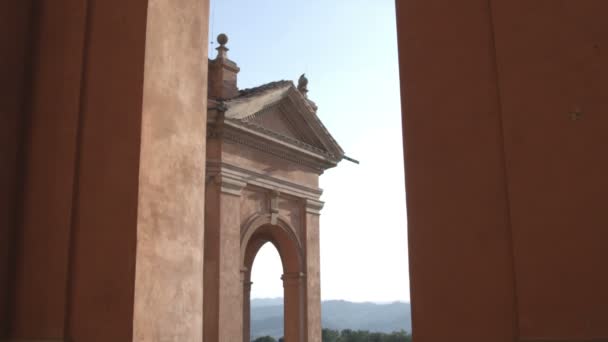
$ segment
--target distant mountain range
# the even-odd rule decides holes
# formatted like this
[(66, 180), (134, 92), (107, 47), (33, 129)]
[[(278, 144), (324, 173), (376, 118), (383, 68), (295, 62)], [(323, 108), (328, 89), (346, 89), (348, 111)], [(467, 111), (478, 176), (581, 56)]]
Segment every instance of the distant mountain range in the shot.
[[(322, 327), (337, 330), (349, 329), (356, 330), (365, 330), (388, 333), (401, 330), (411, 332), (410, 304), (401, 302), (386, 303), (382, 304), (369, 302), (359, 303), (340, 300), (322, 301)], [(251, 338), (269, 335), (279, 339), (283, 334), (283, 298), (251, 299)]]

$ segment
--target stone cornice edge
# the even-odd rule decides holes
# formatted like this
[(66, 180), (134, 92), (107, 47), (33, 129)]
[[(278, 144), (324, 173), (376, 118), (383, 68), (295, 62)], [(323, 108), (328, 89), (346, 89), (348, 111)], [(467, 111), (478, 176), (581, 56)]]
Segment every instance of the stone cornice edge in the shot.
[(321, 211), (324, 206), (324, 202), (323, 202), (319, 200), (309, 199), (305, 199), (305, 209), (306, 213), (317, 215), (321, 215)]
[(232, 177), (229, 175), (218, 173), (213, 175), (215, 183), (220, 185), (220, 189), (222, 193), (224, 193), (236, 196), (240, 196), (243, 188), (248, 184), (236, 177)]
[(318, 200), (323, 192), (322, 189), (309, 187), (280, 178), (263, 174), (258, 172), (215, 160), (207, 160), (207, 177), (215, 177), (220, 176), (240, 183), (238, 184), (248, 184), (272, 191), (278, 190), (283, 194), (285, 194), (300, 198), (314, 200)]

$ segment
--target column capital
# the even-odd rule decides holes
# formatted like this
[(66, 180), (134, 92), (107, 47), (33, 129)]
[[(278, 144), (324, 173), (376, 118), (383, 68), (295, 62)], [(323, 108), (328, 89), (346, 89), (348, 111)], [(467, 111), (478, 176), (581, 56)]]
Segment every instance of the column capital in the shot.
[(236, 178), (227, 176), (220, 173), (214, 176), (214, 182), (219, 185), (222, 193), (228, 194), (236, 196), (241, 196), (242, 189), (246, 186), (247, 183), (243, 181)]
[(321, 211), (324, 206), (324, 202), (319, 200), (308, 199), (304, 199), (306, 213), (318, 215), (322, 214), (321, 213)]

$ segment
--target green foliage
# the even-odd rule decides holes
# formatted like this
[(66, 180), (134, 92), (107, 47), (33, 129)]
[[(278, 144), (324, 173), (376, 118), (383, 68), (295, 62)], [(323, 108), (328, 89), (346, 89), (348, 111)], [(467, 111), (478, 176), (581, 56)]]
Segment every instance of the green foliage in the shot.
[(322, 329), (322, 342), (412, 342), (411, 335), (404, 331), (395, 332), (389, 333), (391, 334), (376, 332), (372, 332), (360, 330), (355, 331), (350, 329), (345, 329), (340, 331), (329, 329)]
[(322, 329), (322, 342), (338, 342), (340, 335), (339, 331), (330, 329)]
[(274, 338), (270, 336), (262, 336), (264, 337), (260, 337), (254, 340), (253, 342), (276, 342), (278, 341)]

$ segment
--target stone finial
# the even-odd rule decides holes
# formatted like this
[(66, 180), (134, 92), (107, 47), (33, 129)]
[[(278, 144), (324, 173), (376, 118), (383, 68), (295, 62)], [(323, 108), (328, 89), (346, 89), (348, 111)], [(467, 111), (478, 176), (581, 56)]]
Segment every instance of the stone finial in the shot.
[(217, 37), (217, 41), (220, 45), (216, 49), (218, 52), (217, 59), (227, 59), (227, 51), (229, 51), (229, 49), (224, 45), (226, 45), (228, 41), (228, 37), (225, 33), (220, 33)]
[(298, 82), (298, 84), (297, 89), (305, 96), (307, 96), (308, 88), (307, 90), (308, 80), (305, 76), (305, 74), (303, 74), (299, 77)]
[(222, 33), (220, 33), (217, 37), (217, 42), (222, 46), (226, 45), (226, 44), (228, 41), (228, 36), (226, 34)]
[(220, 33), (217, 37), (217, 41), (219, 45), (216, 49), (218, 53), (215, 59), (209, 60), (208, 69), (209, 67), (208, 82), (208, 97), (217, 100), (224, 100), (236, 97), (239, 93), (237, 82), (237, 75), (240, 70), (236, 63), (230, 60), (227, 55), (228, 48), (226, 46), (229, 37), (224, 33)]

